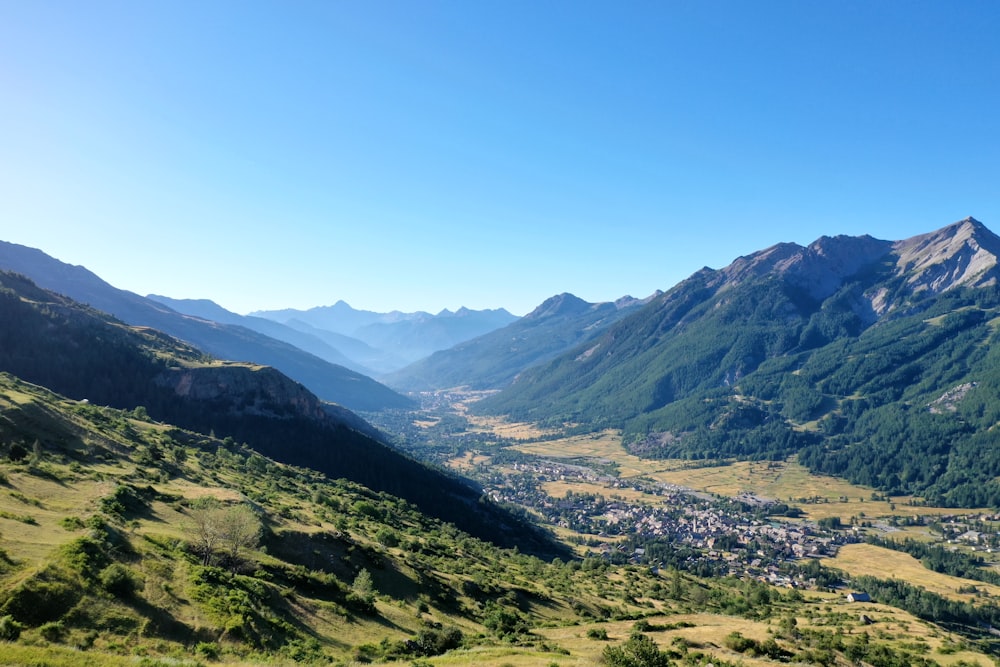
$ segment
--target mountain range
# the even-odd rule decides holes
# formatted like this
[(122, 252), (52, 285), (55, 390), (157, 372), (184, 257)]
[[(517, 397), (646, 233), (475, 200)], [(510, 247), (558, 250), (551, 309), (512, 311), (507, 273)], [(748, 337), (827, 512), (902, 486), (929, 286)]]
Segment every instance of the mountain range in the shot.
[[(814, 471), (837, 475), (894, 495), (913, 495), (935, 503), (958, 506), (1000, 504), (1000, 451), (994, 445), (994, 425), (1000, 422), (1000, 353), (994, 344), (1000, 313), (1000, 239), (978, 220), (967, 218), (938, 230), (898, 241), (846, 236), (822, 237), (807, 246), (784, 242), (737, 259), (723, 269), (704, 268), (672, 288), (642, 300), (624, 298), (615, 303), (590, 304), (567, 293), (550, 298), (529, 315), (497, 327), (510, 314), (499, 310), (488, 326), (470, 311), (438, 316), (440, 322), (469, 318), (487, 331), (384, 377), (401, 390), (420, 391), (461, 386), (500, 391), (472, 406), (476, 412), (576, 431), (619, 429), (630, 452), (643, 456), (706, 459), (796, 457)], [(202, 316), (184, 315), (159, 302), (114, 289), (81, 267), (70, 267), (35, 251), (4, 243), (0, 248), (0, 263), (135, 324), (161, 329), (223, 358), (270, 363), (260, 352), (279, 348), (304, 356), (308, 372), (352, 373), (244, 326), (248, 320), (288, 337), (294, 328), (317, 352), (325, 344), (323, 336), (346, 335), (328, 329), (339, 315), (350, 332), (427, 321), (424, 317), (356, 312), (344, 303), (312, 310), (263, 313), (286, 324), (228, 314), (209, 302), (182, 302), (156, 297)], [(351, 375), (356, 386), (377, 391), (362, 400), (317, 391), (320, 397), (363, 410), (406, 408), (410, 400), (363, 376)], [(244, 354), (232, 354), (232, 339), (269, 342)], [(287, 373), (313, 390), (324, 379)], [(209, 344), (226, 337), (229, 353), (220, 354)], [(201, 316), (218, 317), (232, 323), (211, 322)]]
[(968, 218), (934, 232), (895, 242), (863, 237), (823, 237), (808, 246), (780, 244), (741, 258), (721, 270), (704, 268), (590, 340), (548, 362), (523, 371), (508, 388), (474, 406), (478, 412), (555, 426), (570, 423), (584, 430), (620, 428), (631, 452), (645, 456), (705, 458), (782, 458), (795, 454), (815, 471), (833, 474), (895, 494), (915, 494), (935, 503), (969, 506), (1000, 505), (1000, 455), (993, 426), (1000, 423), (1000, 349), (995, 343), (1000, 312), (1000, 239), (976, 219)]
[(331, 362), (282, 340), (269, 336), (237, 323), (229, 323), (183, 314), (162, 303), (112, 286), (85, 268), (58, 261), (39, 250), (0, 241), (0, 269), (19, 273), (30, 278), (38, 285), (110, 314), (129, 324), (153, 328), (179, 338), (220, 359), (252, 362), (273, 366), (306, 386), (324, 400), (337, 403), (353, 410), (369, 411), (413, 406), (412, 401), (367, 376)]
[(472, 310), (463, 307), (453, 312), (446, 309), (434, 315), (425, 312), (405, 313), (397, 311), (382, 313), (355, 309), (342, 300), (333, 305), (301, 310), (291, 309), (253, 312), (251, 316), (275, 321), (302, 332), (317, 335), (324, 331), (326, 340), (336, 347), (350, 346), (343, 337), (359, 341), (369, 349), (368, 355), (360, 350), (348, 353), (367, 365), (377, 374), (389, 373), (440, 350), (445, 350), (465, 341), (510, 324), (519, 319), (504, 309)]
[(594, 338), (607, 328), (651, 300), (654, 296), (642, 300), (624, 297), (614, 302), (589, 303), (571, 294), (564, 293), (548, 299), (530, 313), (508, 325), (433, 354), (398, 371), (381, 377), (388, 385), (408, 391), (426, 391), (461, 386), (476, 390), (499, 389), (509, 384), (525, 369), (549, 360), (583, 342)]

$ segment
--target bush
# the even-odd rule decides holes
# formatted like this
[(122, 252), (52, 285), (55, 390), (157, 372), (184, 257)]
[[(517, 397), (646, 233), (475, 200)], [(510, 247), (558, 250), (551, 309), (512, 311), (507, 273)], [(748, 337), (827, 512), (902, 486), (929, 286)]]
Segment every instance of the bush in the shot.
[(13, 443), (8, 451), (8, 459), (13, 462), (19, 462), (27, 458), (29, 452), (20, 443)]
[(113, 595), (119, 598), (127, 598), (132, 596), (136, 591), (138, 584), (131, 571), (126, 567), (118, 563), (113, 563), (101, 571), (99, 575), (99, 579), (103, 588)]
[(459, 629), (453, 627), (442, 629), (426, 629), (421, 631), (418, 636), (416, 642), (421, 654), (427, 656), (433, 656), (440, 655), (452, 649), (459, 647), (463, 640), (463, 634)]
[(0, 641), (16, 641), (19, 637), (23, 626), (15, 620), (11, 615), (6, 615), (0, 618)]
[(220, 650), (217, 644), (206, 642), (199, 642), (195, 647), (195, 653), (201, 657), (211, 660), (217, 660), (220, 654)]
[(608, 635), (606, 630), (602, 628), (590, 628), (587, 633), (587, 637), (591, 639), (600, 640), (604, 641), (609, 639)]
[(603, 657), (606, 664), (612, 667), (633, 667), (639, 665), (646, 667), (669, 667), (670, 661), (667, 653), (659, 650), (655, 642), (649, 636), (639, 633), (634, 633), (629, 639), (620, 646), (606, 646), (603, 652)]
[(78, 517), (74, 516), (70, 516), (68, 517), (64, 517), (60, 522), (60, 526), (67, 530), (73, 531), (83, 529), (85, 526), (84, 522)]
[(399, 545), (399, 539), (395, 532), (387, 527), (382, 527), (376, 534), (376, 540), (385, 547), (393, 548)]
[(46, 640), (50, 642), (57, 642), (61, 640), (65, 632), (65, 627), (61, 621), (54, 621), (43, 624), (39, 629), (40, 635)]

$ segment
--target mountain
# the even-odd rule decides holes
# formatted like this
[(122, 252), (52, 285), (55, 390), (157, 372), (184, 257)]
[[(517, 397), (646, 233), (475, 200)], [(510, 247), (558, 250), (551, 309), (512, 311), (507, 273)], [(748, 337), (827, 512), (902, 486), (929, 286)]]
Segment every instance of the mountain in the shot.
[(496, 389), (510, 384), (524, 369), (551, 359), (583, 342), (591, 339), (653, 298), (641, 300), (625, 297), (615, 302), (589, 303), (571, 294), (565, 293), (548, 299), (527, 315), (506, 326), (432, 355), (395, 372), (381, 377), (387, 385), (409, 391), (422, 391), (464, 386), (477, 390)]
[(41, 286), (113, 315), (130, 324), (154, 328), (185, 341), (218, 358), (253, 362), (274, 367), (308, 387), (324, 400), (341, 404), (352, 410), (372, 411), (388, 408), (409, 407), (412, 401), (368, 377), (324, 360), (290, 344), (241, 326), (211, 321), (182, 314), (163, 304), (127, 291), (113, 287), (85, 268), (64, 263), (50, 257), (39, 250), (0, 241), (0, 268), (25, 275)]
[(128, 325), (53, 292), (45, 291), (21, 275), (0, 272), (0, 370), (78, 400), (130, 410), (140, 408), (152, 418), (202, 433), (211, 433), (250, 445), (255, 451), (283, 462), (320, 471), (333, 478), (341, 477), (407, 499), (430, 515), (452, 523), (481, 538), (532, 551), (545, 551), (547, 542), (514, 516), (480, 499), (481, 490), (469, 481), (426, 467), (372, 437), (374, 431), (355, 416), (329, 409), (312, 392), (270, 367), (212, 360), (196, 349), (153, 329)]
[(838, 475), (895, 494), (916, 494), (937, 503), (965, 506), (1000, 505), (1000, 454), (992, 429), (1000, 420), (1000, 352), (996, 330), (1000, 315), (1000, 238), (970, 217), (929, 234), (894, 242), (867, 237), (823, 237), (806, 247), (785, 243), (739, 258), (722, 270), (704, 268), (594, 338), (548, 363), (524, 371), (509, 388), (476, 404), (477, 411), (552, 425), (575, 423), (583, 429), (621, 428), (630, 451), (646, 456), (781, 458), (794, 454), (815, 471)]
[[(321, 337), (265, 318), (244, 316), (229, 311), (210, 300), (204, 299), (177, 299), (161, 295), (151, 295), (146, 298), (165, 305), (178, 312), (205, 320), (247, 328), (277, 340), (283, 341), (330, 363), (345, 367), (367, 376), (373, 375), (373, 371), (344, 354)], [(358, 346), (366, 346), (360, 341), (355, 341)]]
[(358, 339), (383, 353), (384, 357), (378, 367), (384, 372), (390, 372), (431, 354), (507, 325), (518, 318), (504, 309), (484, 310), (479, 311), (462, 308), (454, 312), (446, 309), (435, 315), (424, 312), (404, 313), (397, 311), (382, 313), (354, 309), (342, 300), (333, 305), (314, 308), (305, 311), (290, 309), (274, 311), (258, 311), (250, 314), (294, 326), (304, 325)]

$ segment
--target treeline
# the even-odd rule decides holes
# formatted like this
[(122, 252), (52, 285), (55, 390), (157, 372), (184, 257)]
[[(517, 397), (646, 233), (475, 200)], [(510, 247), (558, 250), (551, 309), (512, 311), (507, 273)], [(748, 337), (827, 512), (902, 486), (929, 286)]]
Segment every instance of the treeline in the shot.
[(903, 609), (917, 617), (937, 624), (945, 625), (966, 636), (981, 638), (985, 635), (987, 630), (1000, 625), (1000, 607), (993, 604), (975, 605), (969, 602), (951, 600), (898, 579), (887, 580), (869, 576), (859, 576), (852, 579), (851, 585), (856, 589), (868, 592), (874, 601)]

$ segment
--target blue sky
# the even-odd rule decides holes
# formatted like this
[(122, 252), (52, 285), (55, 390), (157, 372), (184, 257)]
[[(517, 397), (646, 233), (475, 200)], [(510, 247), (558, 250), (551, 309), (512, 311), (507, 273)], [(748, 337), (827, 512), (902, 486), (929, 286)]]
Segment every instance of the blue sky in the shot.
[(342, 1), (0, 1), (0, 237), (89, 268), (119, 288), (180, 298), (209, 298), (236, 312), (348, 302), (355, 307), (380, 311), (503, 307), (522, 315), (550, 296), (567, 290), (591, 302), (667, 289), (703, 266), (722, 267), (737, 257), (785, 240), (805, 244), (822, 235), (863, 234), (894, 240), (930, 231), (971, 214), (1000, 232), (1000, 39), (1000, 4), (993, 2), (780, 2)]

